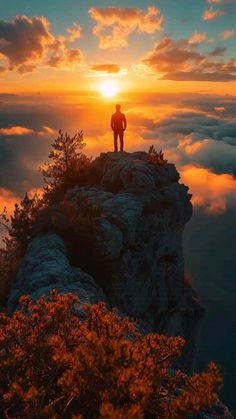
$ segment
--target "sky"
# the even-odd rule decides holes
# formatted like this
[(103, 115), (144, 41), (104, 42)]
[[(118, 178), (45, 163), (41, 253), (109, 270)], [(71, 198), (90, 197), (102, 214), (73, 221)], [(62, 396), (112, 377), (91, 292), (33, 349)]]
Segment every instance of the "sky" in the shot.
[[(0, 211), (6, 205), (11, 212), (15, 202), (23, 197), (26, 191), (41, 191), (42, 178), (37, 169), (47, 158), (50, 147), (60, 128), (72, 134), (83, 129), (87, 154), (96, 157), (99, 153), (114, 150), (110, 125), (110, 118), (116, 103), (120, 103), (128, 121), (128, 128), (125, 134), (125, 151), (148, 150), (153, 143), (157, 149), (163, 149), (166, 158), (177, 166), (182, 182), (189, 186), (195, 213), (184, 232), (184, 250), (186, 266), (207, 310), (200, 353), (199, 367), (204, 367), (207, 361), (214, 359), (222, 365), (226, 383), (223, 396), (227, 403), (235, 408), (233, 389), (236, 385), (236, 360), (235, 349), (236, 311), (235, 307), (236, 289), (236, 110), (236, 0), (167, 0), (105, 1), (59, 0), (53, 2), (42, 0), (0, 0)], [(110, 95), (112, 88), (116, 94)]]
[(1, 0), (0, 37), (0, 55), (1, 87), (2, 91), (26, 92), (31, 91), (67, 91), (96, 90), (100, 77), (109, 75), (119, 80), (122, 89), (127, 90), (190, 91), (199, 91), (236, 93), (235, 30), (236, 7), (235, 0), (162, 0), (150, 2), (146, 0), (110, 2), (104, 1), (58, 0), (56, 5), (45, 0), (35, 0), (31, 2), (24, 0)]

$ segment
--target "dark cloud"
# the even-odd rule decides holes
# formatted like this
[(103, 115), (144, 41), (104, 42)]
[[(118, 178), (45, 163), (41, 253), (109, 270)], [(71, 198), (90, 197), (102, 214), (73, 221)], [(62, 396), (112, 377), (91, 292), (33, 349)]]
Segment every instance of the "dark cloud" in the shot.
[(209, 55), (214, 57), (215, 56), (223, 56), (226, 51), (226, 48), (224, 47), (216, 47), (214, 50), (209, 53)]
[(59, 50), (55, 55), (51, 55), (49, 59), (45, 62), (45, 64), (51, 67), (58, 68), (70, 68), (75, 66), (81, 63), (83, 57), (82, 53), (80, 49), (76, 49), (66, 48), (68, 49)]
[(10, 69), (19, 68), (17, 67), (31, 61), (42, 60), (45, 52), (45, 47), (52, 42), (52, 36), (49, 30), (49, 23), (45, 17), (37, 17), (29, 18), (25, 16), (16, 16), (9, 22), (1, 20), (0, 23), (0, 53), (8, 59), (9, 67)]
[(236, 73), (235, 75), (231, 74), (214, 72), (207, 72), (199, 70), (194, 70), (190, 71), (181, 71), (173, 72), (166, 74), (161, 78), (165, 80), (186, 81), (200, 81), (219, 82), (226, 82), (235, 81), (236, 79)]
[(10, 21), (6, 21), (0, 20), (0, 53), (6, 63), (0, 67), (3, 71), (7, 69), (11, 71), (16, 69), (20, 74), (31, 72), (36, 70), (38, 64), (45, 64), (53, 67), (57, 66), (70, 67), (81, 62), (82, 58), (82, 52), (78, 49), (72, 49), (68, 48), (67, 44), (77, 39), (81, 33), (81, 27), (74, 22), (73, 27), (67, 28), (68, 36), (55, 36), (50, 32), (49, 21), (44, 17), (34, 17), (30, 18), (26, 16), (16, 16)]

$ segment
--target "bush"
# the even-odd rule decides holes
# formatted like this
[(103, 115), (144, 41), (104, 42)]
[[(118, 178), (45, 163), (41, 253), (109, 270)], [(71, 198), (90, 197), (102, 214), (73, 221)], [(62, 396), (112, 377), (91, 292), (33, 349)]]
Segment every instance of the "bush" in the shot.
[(83, 306), (83, 317), (79, 318), (74, 310), (79, 300), (74, 294), (59, 295), (52, 290), (50, 302), (43, 296), (33, 305), (29, 297), (21, 297), (21, 311), (15, 312), (12, 318), (4, 314), (0, 316), (0, 417), (25, 419), (38, 418), (128, 418), (132, 419), (147, 418), (189, 418), (200, 410), (208, 409), (218, 399), (215, 389), (221, 385), (222, 380), (217, 366), (211, 363), (206, 372), (189, 377), (179, 371), (173, 372), (171, 368), (173, 363), (180, 354), (184, 343), (182, 338), (176, 337), (169, 338), (155, 334), (144, 335), (137, 331), (136, 326), (127, 318), (120, 318), (115, 309), (108, 311), (103, 303), (91, 306)]
[(150, 146), (148, 153), (148, 161), (152, 164), (163, 165), (167, 164), (167, 160), (165, 159), (164, 158), (164, 154), (162, 150), (161, 149), (159, 153), (155, 148), (153, 144), (152, 146)]

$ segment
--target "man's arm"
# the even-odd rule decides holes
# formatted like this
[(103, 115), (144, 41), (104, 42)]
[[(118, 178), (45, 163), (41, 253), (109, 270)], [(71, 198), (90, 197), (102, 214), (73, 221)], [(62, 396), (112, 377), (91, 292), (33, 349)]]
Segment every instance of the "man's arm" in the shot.
[(126, 130), (127, 126), (127, 122), (126, 117), (123, 113), (123, 120), (124, 130)]
[(114, 130), (114, 119), (112, 114), (111, 121), (111, 129)]

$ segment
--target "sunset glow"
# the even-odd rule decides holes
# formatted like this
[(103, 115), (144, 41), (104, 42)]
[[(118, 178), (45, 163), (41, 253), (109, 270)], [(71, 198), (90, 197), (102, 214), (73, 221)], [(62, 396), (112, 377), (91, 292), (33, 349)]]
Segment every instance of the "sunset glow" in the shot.
[(100, 85), (100, 91), (102, 95), (106, 98), (110, 98), (116, 96), (119, 91), (120, 90), (118, 85), (117, 82), (116, 82), (112, 80), (108, 80), (104, 82)]
[[(110, 275), (113, 265), (130, 273), (126, 289), (118, 300), (122, 311), (124, 298), (134, 291), (151, 300), (143, 305), (139, 296), (129, 303), (128, 315), (140, 312), (155, 331), (164, 329), (166, 314), (170, 322), (170, 332), (176, 328), (184, 338), (194, 335), (186, 330), (193, 325), (194, 310), (189, 310), (189, 304), (198, 305), (196, 293), (191, 291), (183, 273), (188, 272), (206, 310), (202, 344), (196, 366), (197, 371), (210, 359), (215, 359), (224, 372), (225, 384), (222, 390), (223, 400), (236, 416), (236, 336), (236, 264), (235, 259), (236, 233), (236, 0), (140, 0), (136, 1), (120, 0), (58, 0), (54, 2), (39, 0), (0, 0), (1, 9), (0, 24), (0, 307), (4, 310), (9, 304), (1, 299), (1, 292), (11, 289), (11, 281), (17, 277), (16, 267), (21, 262), (11, 257), (14, 245), (19, 258), (28, 249), (29, 231), (33, 238), (41, 228), (43, 236), (53, 233), (52, 243), (56, 254), (62, 252), (61, 239), (67, 248), (71, 272), (67, 277), (83, 282), (97, 302), (97, 279), (105, 300), (109, 303), (109, 283), (116, 290), (121, 289), (118, 277)], [(23, 247), (19, 252), (15, 230), (9, 230), (6, 216), (18, 216), (18, 205), (27, 193), (25, 207), (27, 217), (17, 222), (24, 236)], [(1, 260), (1, 240), (9, 232), (15, 242), (8, 260), (13, 262), (9, 270)], [(54, 394), (45, 414), (61, 403), (74, 409), (76, 403), (73, 397), (68, 402), (64, 396)], [(30, 205), (35, 194), (44, 199), (38, 204), (37, 229), (31, 218)], [(90, 241), (98, 258), (94, 264), (83, 259), (81, 267), (76, 258), (90, 253)], [(45, 162), (51, 163), (64, 147), (65, 153), (52, 172), (50, 164), (45, 176)], [(108, 414), (108, 399), (105, 393), (106, 406), (99, 414), (111, 417), (123, 415), (117, 410)], [(31, 406), (36, 393), (29, 388), (22, 393)], [(81, 233), (91, 231), (91, 236), (76, 243), (81, 221)], [(26, 417), (10, 410), (7, 406), (3, 413), (9, 417)], [(50, 199), (53, 175), (56, 187), (62, 186)], [(176, 262), (180, 269), (179, 284), (170, 277), (176, 274)], [(155, 224), (160, 235), (160, 245), (154, 241)], [(139, 197), (147, 187), (147, 195), (143, 199), (144, 207), (139, 202)], [(45, 260), (51, 263), (50, 250), (45, 247)], [(179, 310), (186, 315), (183, 332)], [(169, 298), (163, 287), (171, 288), (175, 287)], [(127, 416), (140, 413), (127, 407)], [(154, 279), (146, 290), (146, 281), (150, 275)], [(137, 279), (144, 274), (146, 278), (136, 287)], [(67, 233), (61, 232), (68, 220), (69, 229)], [(181, 234), (183, 246), (175, 248)], [(141, 258), (133, 263), (133, 251)], [(96, 228), (90, 228), (91, 219), (96, 221)], [(20, 267), (19, 279), (26, 281)], [(177, 263), (183, 247), (184, 258)], [(83, 189), (85, 205), (79, 197)], [(149, 246), (149, 226), (153, 241)], [(105, 276), (101, 273), (108, 260)], [(66, 264), (61, 260), (58, 272)], [(6, 403), (12, 405), (7, 392)], [(179, 301), (181, 288), (185, 293)], [(57, 138), (56, 148), (50, 148)], [(154, 276), (153, 265), (159, 271)], [(178, 182), (187, 186), (179, 189)], [(153, 246), (155, 253), (147, 254)], [(37, 246), (41, 249), (41, 236)], [(93, 201), (97, 207), (93, 213)], [(196, 343), (192, 338), (194, 352)], [(91, 195), (86, 195), (91, 186)], [(132, 152), (134, 159), (128, 160)]]

